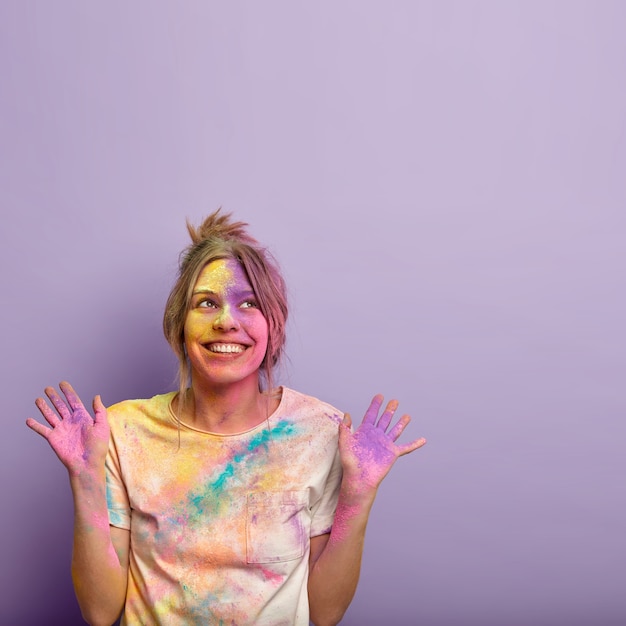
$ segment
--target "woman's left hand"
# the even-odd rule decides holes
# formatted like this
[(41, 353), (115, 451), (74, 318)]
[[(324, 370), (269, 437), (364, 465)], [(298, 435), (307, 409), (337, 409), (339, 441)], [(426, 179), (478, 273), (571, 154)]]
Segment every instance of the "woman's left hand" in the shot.
[(397, 445), (396, 442), (411, 419), (408, 415), (404, 415), (389, 429), (398, 404), (395, 399), (388, 402), (382, 415), (378, 417), (384, 398), (379, 394), (374, 397), (358, 429), (353, 434), (350, 429), (352, 423), (349, 414), (345, 414), (344, 419), (340, 426), (339, 439), (339, 448), (344, 474), (344, 485), (348, 484), (354, 493), (374, 493), (397, 459), (423, 446), (427, 442), (423, 437), (403, 445)]

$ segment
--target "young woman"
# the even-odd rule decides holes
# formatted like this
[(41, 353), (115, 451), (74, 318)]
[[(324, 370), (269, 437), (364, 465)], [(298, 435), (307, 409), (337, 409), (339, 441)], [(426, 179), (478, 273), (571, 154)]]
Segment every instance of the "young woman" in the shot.
[(52, 387), (44, 390), (54, 409), (41, 397), (35, 402), (49, 427), (29, 418), (26, 425), (45, 438), (68, 470), (75, 508), (72, 574), (77, 597), (85, 620), (93, 625), (111, 625), (123, 612), (122, 625), (278, 625), (335, 624), (340, 621), (356, 590), (367, 520), (379, 485), (397, 458), (424, 445), (424, 438), (400, 446), (396, 442), (410, 419), (406, 414), (391, 425), (398, 403), (392, 399), (379, 417), (383, 396), (375, 396), (359, 428), (352, 433), (351, 419), (328, 404), (284, 387), (274, 388), (272, 373), (284, 348), (287, 311), (284, 282), (272, 256), (247, 233), (245, 224), (217, 212), (207, 218), (198, 229), (188, 226), (192, 241), (182, 257), (179, 277), (169, 297), (164, 316), (164, 334), (180, 360), (180, 390), (146, 400), (130, 400), (105, 409), (98, 395), (93, 401), (94, 419), (68, 383), (61, 383), (62, 398)]

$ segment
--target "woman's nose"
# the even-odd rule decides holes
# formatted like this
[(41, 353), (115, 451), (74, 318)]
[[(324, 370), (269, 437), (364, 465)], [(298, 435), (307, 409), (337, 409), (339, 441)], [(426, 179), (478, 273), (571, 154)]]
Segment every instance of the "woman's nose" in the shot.
[(214, 319), (213, 324), (214, 329), (225, 331), (238, 330), (240, 326), (238, 319), (233, 313), (230, 306), (223, 306)]

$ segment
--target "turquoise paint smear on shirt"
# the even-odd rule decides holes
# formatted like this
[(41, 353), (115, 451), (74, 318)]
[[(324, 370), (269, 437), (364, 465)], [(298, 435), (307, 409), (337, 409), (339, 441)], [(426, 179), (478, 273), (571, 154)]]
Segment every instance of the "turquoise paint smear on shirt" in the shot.
[(219, 476), (209, 483), (198, 494), (189, 496), (189, 503), (195, 510), (194, 516), (201, 516), (208, 508), (216, 515), (221, 501), (222, 501), (228, 480), (235, 475), (236, 465), (249, 457), (249, 453), (258, 452), (260, 448), (266, 449), (269, 441), (288, 438), (296, 432), (296, 425), (289, 421), (283, 420), (270, 430), (265, 429), (253, 437), (248, 444), (245, 451), (234, 455), (232, 461), (228, 462)]
[(253, 451), (260, 446), (266, 447), (268, 442), (274, 438), (283, 439), (295, 433), (297, 427), (292, 422), (283, 420), (270, 430), (264, 430), (253, 437), (248, 445), (248, 451)]

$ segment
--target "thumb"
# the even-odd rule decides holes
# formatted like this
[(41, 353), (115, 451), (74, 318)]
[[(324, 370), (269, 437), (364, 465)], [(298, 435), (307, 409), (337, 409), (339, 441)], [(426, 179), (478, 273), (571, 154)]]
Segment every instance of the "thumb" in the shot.
[(100, 395), (96, 395), (93, 401), (93, 407), (95, 418), (95, 423), (102, 422), (106, 422), (106, 408), (103, 403)]
[(346, 441), (352, 434), (352, 423), (351, 416), (347, 413), (345, 413), (343, 418), (339, 425), (339, 437), (340, 441)]

